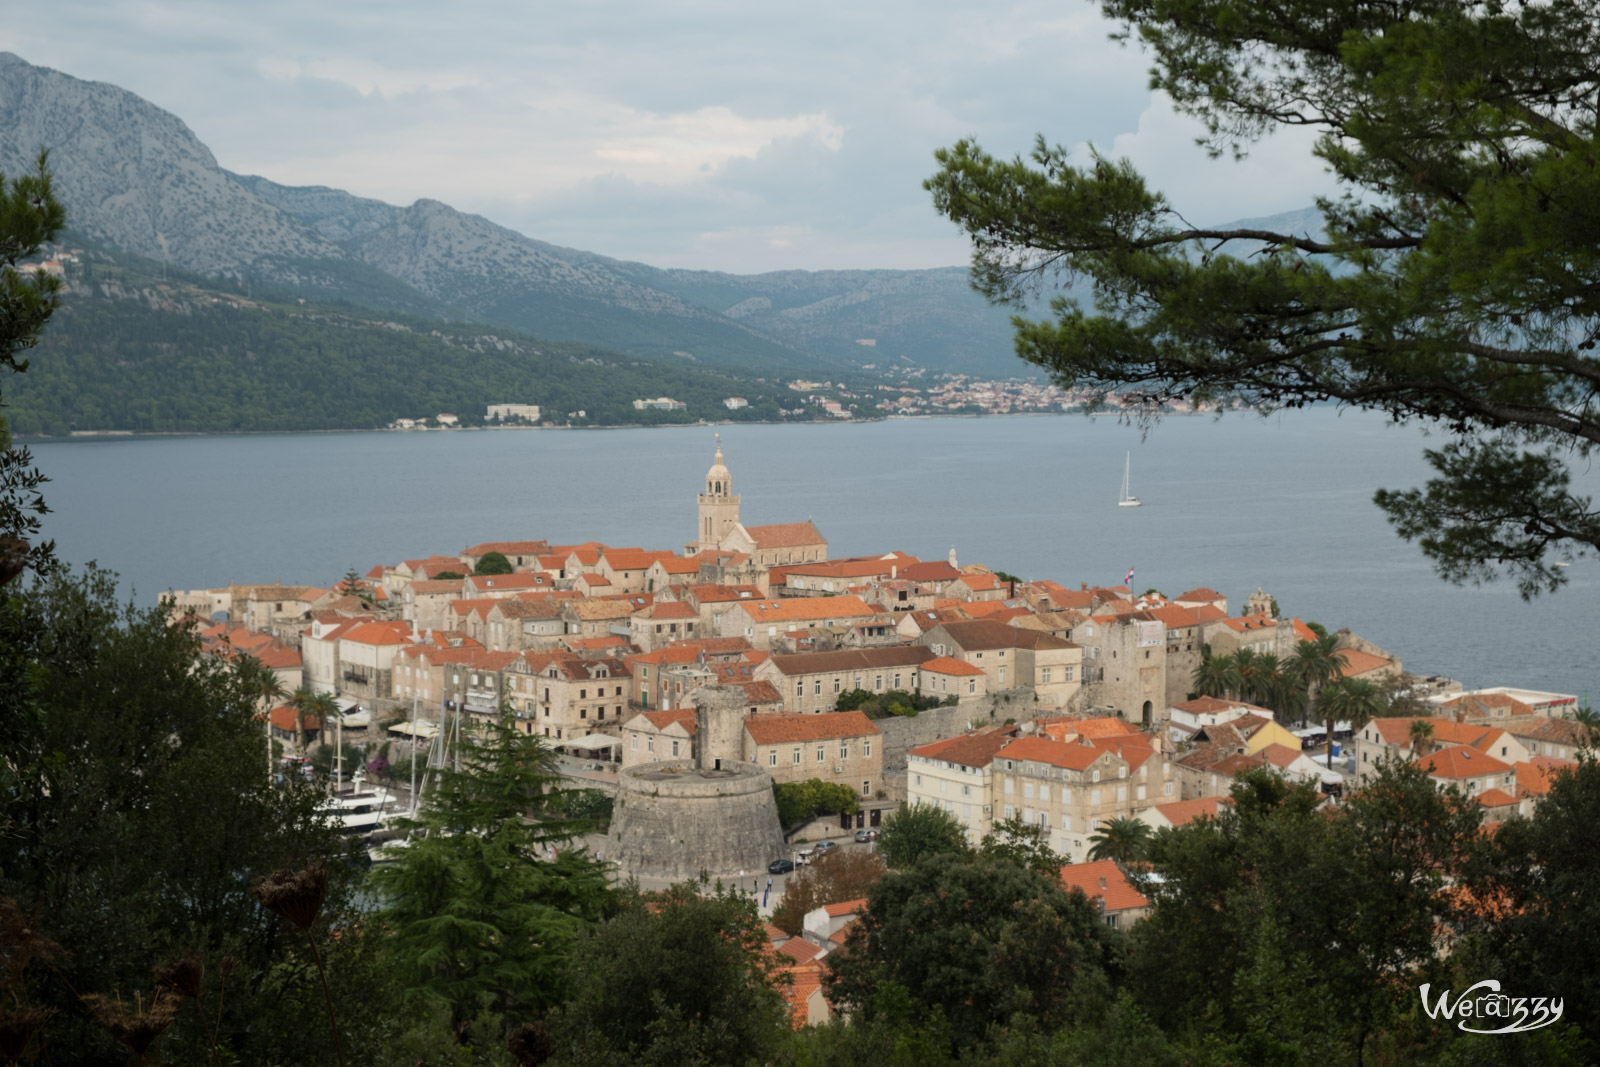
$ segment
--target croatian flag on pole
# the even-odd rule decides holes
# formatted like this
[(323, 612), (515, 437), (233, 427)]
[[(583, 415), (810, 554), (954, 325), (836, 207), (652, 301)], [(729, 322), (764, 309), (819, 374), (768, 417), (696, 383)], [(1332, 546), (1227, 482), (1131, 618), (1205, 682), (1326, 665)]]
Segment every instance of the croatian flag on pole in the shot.
[(1125, 578), (1124, 584), (1131, 587), (1134, 577), (1134, 569), (1130, 568)]

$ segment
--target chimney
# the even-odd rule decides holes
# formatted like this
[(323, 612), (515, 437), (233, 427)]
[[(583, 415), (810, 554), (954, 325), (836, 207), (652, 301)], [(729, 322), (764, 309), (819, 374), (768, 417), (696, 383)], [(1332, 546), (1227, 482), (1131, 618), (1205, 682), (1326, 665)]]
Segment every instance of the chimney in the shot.
[(1099, 879), (1099, 888), (1102, 890), (1106, 890), (1108, 886), (1106, 877), (1102, 876)]

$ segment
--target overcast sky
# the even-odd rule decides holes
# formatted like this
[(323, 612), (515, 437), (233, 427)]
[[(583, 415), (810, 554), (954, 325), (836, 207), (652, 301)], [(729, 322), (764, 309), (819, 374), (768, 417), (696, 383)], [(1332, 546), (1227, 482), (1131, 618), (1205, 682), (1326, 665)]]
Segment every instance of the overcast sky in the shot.
[(966, 263), (968, 249), (952, 225), (935, 214), (920, 183), (933, 171), (933, 149), (969, 135), (1000, 156), (1027, 150), (1034, 136), (1131, 158), (1193, 221), (1215, 222), (1300, 208), (1329, 185), (1305, 138), (1283, 138), (1259, 147), (1243, 165), (1209, 161), (1193, 143), (1196, 130), (1147, 89), (1148, 56), (1106, 39), (1112, 28), (1091, 3), (723, 2), (712, 0), (577, 4), (336, 0), (219, 3), (214, 0), (0, 0), (0, 49), (78, 77), (118, 84), (179, 115), (229, 169), (289, 184), (324, 184), (398, 204), (433, 197), (541, 239), (651, 264), (748, 272), (790, 268), (921, 267)]

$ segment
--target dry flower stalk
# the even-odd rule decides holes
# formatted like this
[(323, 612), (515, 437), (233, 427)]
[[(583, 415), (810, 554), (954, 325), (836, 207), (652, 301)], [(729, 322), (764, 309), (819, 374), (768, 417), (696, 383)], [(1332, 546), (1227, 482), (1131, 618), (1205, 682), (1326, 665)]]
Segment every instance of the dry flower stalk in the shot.
[(166, 991), (180, 998), (198, 1000), (203, 994), (205, 969), (203, 959), (196, 953), (192, 951), (166, 965), (155, 968), (155, 984), (158, 990)]
[(115, 999), (97, 994), (89, 994), (81, 998), (93, 1017), (120, 1043), (129, 1048), (135, 1055), (134, 1063), (141, 1063), (145, 1053), (175, 1021), (180, 1002), (178, 998), (158, 989), (147, 1004), (138, 993), (131, 1008), (119, 998)]
[(318, 917), (327, 890), (327, 870), (324, 862), (319, 861), (311, 866), (297, 870), (282, 868), (259, 880), (254, 887), (255, 895), (267, 909), (289, 921), (298, 930), (307, 931)]
[(19, 1062), (26, 1053), (31, 1040), (53, 1013), (50, 1009), (33, 1006), (0, 1008), (0, 1062), (12, 1063)]

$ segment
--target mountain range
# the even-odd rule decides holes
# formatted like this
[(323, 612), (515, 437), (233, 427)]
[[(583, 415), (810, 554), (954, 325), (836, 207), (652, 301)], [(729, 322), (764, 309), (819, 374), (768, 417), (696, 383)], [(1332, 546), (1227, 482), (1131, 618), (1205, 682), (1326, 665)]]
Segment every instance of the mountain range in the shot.
[(25, 170), (44, 147), (73, 232), (101, 246), (212, 280), (312, 301), (341, 303), (435, 320), (504, 327), (551, 340), (580, 342), (654, 360), (685, 361), (751, 373), (830, 375), (899, 362), (940, 370), (1011, 376), (1028, 371), (1014, 356), (1008, 311), (992, 307), (968, 286), (966, 269), (789, 271), (752, 275), (661, 269), (542, 242), (432, 199), (402, 207), (324, 187), (292, 187), (228, 171), (178, 117), (113, 84), (85, 81), (0, 52), (0, 173)]

